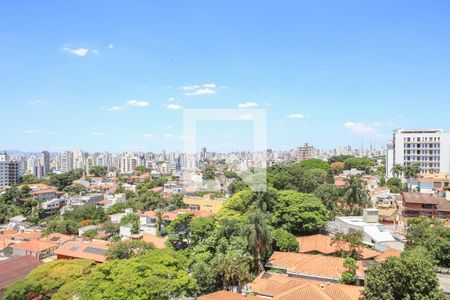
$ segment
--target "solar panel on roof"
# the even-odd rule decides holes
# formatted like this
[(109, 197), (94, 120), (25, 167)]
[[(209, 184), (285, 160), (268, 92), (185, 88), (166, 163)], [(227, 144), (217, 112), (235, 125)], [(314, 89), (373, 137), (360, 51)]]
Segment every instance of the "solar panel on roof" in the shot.
[(71, 246), (69, 250), (72, 251), (77, 251), (79, 248), (79, 246), (72, 246), (72, 248)]
[(90, 246), (85, 249), (82, 251), (93, 254), (102, 255), (104, 254), (105, 250), (100, 248), (92, 247), (91, 248)]

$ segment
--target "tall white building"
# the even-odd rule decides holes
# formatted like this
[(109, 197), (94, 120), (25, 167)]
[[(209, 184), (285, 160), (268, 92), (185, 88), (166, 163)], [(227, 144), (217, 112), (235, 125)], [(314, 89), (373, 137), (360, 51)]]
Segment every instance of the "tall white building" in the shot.
[(74, 163), (73, 156), (73, 152), (69, 151), (65, 151), (65, 152), (61, 154), (60, 160), (61, 172), (63, 173), (67, 173), (73, 170), (73, 161)]
[(0, 190), (12, 185), (20, 183), (21, 178), (23, 174), (22, 164), (20, 161), (10, 160), (8, 155), (5, 153), (0, 153)]
[(393, 136), (393, 140), (387, 144), (386, 163), (386, 177), (391, 178), (393, 175), (392, 170), (394, 165), (409, 166), (407, 165), (419, 164), (421, 174), (450, 173), (450, 133), (446, 133), (441, 129), (427, 129), (409, 130), (399, 129), (394, 131)]

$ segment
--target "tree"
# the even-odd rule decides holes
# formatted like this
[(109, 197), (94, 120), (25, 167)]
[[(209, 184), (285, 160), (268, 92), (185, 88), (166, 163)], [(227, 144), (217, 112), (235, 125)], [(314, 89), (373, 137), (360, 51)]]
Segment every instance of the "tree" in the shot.
[(169, 237), (170, 242), (174, 245), (175, 249), (183, 249), (187, 247), (190, 243), (190, 235), (189, 224), (194, 216), (190, 213), (184, 213), (186, 214), (181, 214), (174, 220), (168, 225), (167, 230)]
[(313, 158), (311, 159), (307, 159), (302, 161), (298, 164), (299, 166), (300, 167), (306, 170), (315, 169), (320, 169), (326, 172), (330, 169), (330, 165), (327, 162), (320, 159)]
[(250, 270), (250, 266), (252, 259), (251, 257), (247, 255), (235, 250), (236, 251), (231, 251), (225, 254), (219, 254), (216, 259), (216, 263), (215, 272), (221, 277), (224, 289), (229, 290), (233, 287), (237, 287), (239, 291), (244, 285), (250, 281), (252, 276)]
[(357, 269), (358, 271), (358, 267), (356, 263), (356, 260), (350, 257), (346, 257), (344, 262), (343, 264), (346, 270), (341, 274), (341, 278), (339, 279), (339, 283), (346, 284), (355, 284), (357, 279), (356, 274)]
[(365, 190), (363, 182), (361, 178), (357, 176), (351, 176), (345, 180), (347, 184), (345, 193), (344, 194), (344, 198), (346, 201), (346, 205), (351, 215), (359, 215), (362, 213), (362, 209), (370, 205), (370, 202), (367, 191)]
[(415, 179), (420, 172), (420, 165), (417, 163), (415, 163), (404, 167), (404, 175), (405, 177), (408, 181), (408, 191), (412, 192), (412, 183), (413, 179)]
[(408, 220), (408, 226), (406, 234), (406, 249), (412, 249), (419, 246), (424, 247), (432, 257), (436, 260), (438, 265), (448, 268), (450, 267), (450, 228), (446, 227), (442, 221), (436, 219), (432, 219), (422, 216), (423, 217), (412, 218)]
[(95, 167), (91, 167), (89, 171), (89, 174), (99, 177), (104, 177), (106, 176), (108, 172), (108, 168), (105, 166), (93, 166)]
[(131, 234), (135, 235), (140, 233), (140, 230), (139, 221), (134, 221), (132, 224), (132, 225), (130, 230)]
[(187, 205), (183, 200), (183, 195), (178, 193), (179, 194), (175, 194), (171, 197), (170, 204), (170, 205), (173, 210), (177, 209), (186, 208), (187, 206)]
[(440, 289), (438, 280), (433, 270), (434, 266), (425, 249), (419, 247), (413, 250), (407, 251), (399, 258), (395, 257), (389, 257), (383, 263), (374, 265), (369, 269), (366, 280), (366, 286), (364, 290), (365, 299), (370, 300), (383, 300), (412, 299), (435, 300), (445, 300), (446, 298)]
[(399, 164), (395, 164), (392, 169), (392, 174), (393, 172), (394, 177), (398, 178), (402, 175), (404, 170), (403, 166)]
[(292, 233), (297, 235), (317, 232), (324, 227), (328, 219), (328, 214), (326, 209), (321, 200), (312, 195), (300, 193), (293, 191), (278, 191), (278, 204), (275, 206), (272, 218), (272, 224), (276, 227), (280, 227)]
[(215, 174), (216, 170), (215, 167), (209, 165), (205, 167), (202, 172), (202, 178), (205, 180), (211, 180), (215, 178)]
[(343, 162), (338, 161), (336, 162), (331, 163), (331, 168), (335, 175), (339, 174), (344, 170), (345, 166)]
[(69, 293), (71, 289), (59, 291), (66, 292), (65, 299), (70, 299), (75, 295), (82, 299), (165, 299), (180, 298), (193, 295), (197, 289), (197, 282), (187, 273), (187, 263), (186, 258), (172, 250), (166, 249), (162, 250), (156, 249), (134, 258), (119, 260), (112, 260), (97, 266), (90, 274), (73, 283), (79, 286), (74, 293)]
[(69, 173), (57, 174), (52, 173), (48, 176), (50, 176), (50, 183), (51, 185), (56, 187), (59, 191), (63, 191), (66, 187), (72, 184), (75, 179), (74, 175), (71, 173)]
[(121, 225), (125, 225), (134, 224), (134, 223), (139, 222), (139, 216), (134, 213), (128, 213), (121, 218), (120, 223)]
[(63, 218), (65, 220), (70, 220), (78, 222), (85, 220), (91, 220), (95, 223), (98, 224), (102, 223), (106, 221), (107, 217), (103, 208), (92, 204), (87, 204), (82, 206), (78, 206), (71, 210), (64, 213)]
[(82, 236), (91, 239), (95, 238), (98, 234), (97, 230), (95, 229), (90, 229), (86, 231), (85, 231)]
[(284, 229), (278, 228), (279, 229), (275, 229), (272, 233), (273, 241), (273, 249), (277, 251), (288, 252), (298, 252), (299, 248), (299, 244), (295, 236)]
[(387, 187), (390, 189), (391, 193), (399, 193), (401, 192), (402, 184), (401, 179), (400, 179), (396, 177), (391, 177), (393, 178), (389, 178), (386, 183)]
[(374, 166), (374, 162), (371, 159), (367, 158), (363, 158), (351, 157), (347, 159), (346, 159), (344, 163), (344, 166), (346, 170), (355, 169), (359, 170), (364, 171), (368, 173), (370, 169)]
[(67, 186), (64, 188), (64, 192), (68, 193), (72, 195), (78, 195), (83, 192), (87, 192), (87, 188), (84, 186), (80, 184), (76, 183), (72, 183), (71, 185)]
[(27, 299), (50, 299), (63, 286), (74, 281), (79, 278), (87, 275), (93, 270), (95, 263), (91, 260), (78, 259), (74, 260), (58, 260), (40, 265), (28, 274), (23, 281), (19, 281), (9, 286), (4, 296), (4, 300)]
[(64, 220), (57, 216), (52, 219), (46, 224), (46, 228), (43, 235), (47, 235), (51, 233), (58, 233), (70, 235), (74, 234), (78, 234), (78, 229), (79, 227), (78, 222), (71, 220)]
[(259, 209), (250, 214), (245, 230), (248, 240), (248, 244), (250, 248), (250, 252), (254, 258), (255, 262), (255, 271), (257, 268), (259, 272), (264, 271), (264, 268), (262, 262), (263, 257), (268, 254), (271, 250), (271, 246), (272, 240), (271, 232), (268, 225), (267, 217)]
[(129, 241), (120, 241), (112, 244), (105, 254), (108, 259), (128, 259), (140, 255), (144, 254), (155, 248), (153, 244), (149, 243), (139, 240), (133, 240)]
[(336, 234), (332, 239), (332, 244), (337, 246), (339, 254), (344, 257), (350, 257), (354, 259), (361, 259), (361, 253), (363, 245), (362, 238), (363, 240), (362, 232), (358, 231), (353, 231), (346, 234), (340, 233)]
[(334, 218), (339, 212), (339, 205), (343, 206), (342, 205), (342, 199), (344, 190), (340, 187), (335, 185), (329, 184), (322, 184), (314, 191), (314, 195), (322, 200), (322, 201), (326, 207), (330, 214), (330, 219), (334, 219)]

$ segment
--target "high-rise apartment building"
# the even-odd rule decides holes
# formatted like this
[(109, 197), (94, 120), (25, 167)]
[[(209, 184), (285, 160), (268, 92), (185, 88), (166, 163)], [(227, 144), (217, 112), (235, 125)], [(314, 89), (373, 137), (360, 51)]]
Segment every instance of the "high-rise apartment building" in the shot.
[(65, 152), (61, 154), (60, 160), (61, 172), (66, 173), (67, 173), (73, 170), (74, 167), (73, 166), (74, 159), (73, 152), (69, 151), (65, 151)]
[(0, 155), (0, 189), (3, 189), (9, 186), (20, 183), (20, 180), (23, 174), (22, 164), (20, 161), (10, 160), (9, 156), (5, 152)]
[(307, 143), (305, 143), (304, 146), (298, 147), (297, 150), (297, 160), (300, 161), (306, 160), (311, 158), (315, 158), (317, 155), (317, 150), (312, 146)]
[(392, 170), (395, 165), (408, 166), (408, 165), (417, 164), (420, 166), (420, 173), (423, 174), (450, 173), (450, 133), (446, 133), (441, 129), (429, 129), (409, 130), (399, 129), (394, 131), (392, 141), (387, 144), (386, 161), (386, 177), (391, 178), (393, 175)]

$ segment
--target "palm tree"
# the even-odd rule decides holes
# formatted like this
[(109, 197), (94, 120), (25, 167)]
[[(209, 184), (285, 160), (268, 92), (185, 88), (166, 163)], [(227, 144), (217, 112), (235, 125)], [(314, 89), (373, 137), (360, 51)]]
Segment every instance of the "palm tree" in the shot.
[(363, 180), (359, 177), (355, 176), (351, 176), (345, 180), (347, 184), (346, 191), (344, 195), (344, 199), (346, 200), (346, 204), (350, 209), (350, 214), (360, 214), (360, 209), (370, 205), (370, 203), (366, 189), (364, 187)]
[(259, 210), (255, 210), (249, 217), (248, 223), (245, 227), (244, 232), (247, 236), (250, 253), (252, 254), (255, 260), (255, 268), (259, 271), (265, 271), (262, 263), (263, 254), (270, 251), (270, 247), (272, 242), (271, 232), (268, 225), (267, 218), (265, 214)]
[(163, 222), (162, 217), (162, 212), (164, 212), (160, 209), (157, 209), (156, 212), (156, 236), (159, 237), (161, 236), (162, 222)]
[(420, 165), (416, 163), (410, 165), (408, 165), (404, 167), (404, 175), (407, 180), (408, 178), (408, 191), (410, 191), (411, 193), (412, 188), (412, 184), (413, 178), (415, 179), (420, 172)]
[(394, 176), (398, 178), (403, 174), (404, 170), (403, 166), (399, 164), (395, 164), (392, 169), (392, 172)]
[(216, 263), (215, 272), (221, 276), (224, 290), (230, 290), (233, 286), (237, 286), (239, 292), (244, 284), (248, 283), (251, 279), (252, 275), (250, 271), (250, 265), (251, 259), (247, 254), (243, 254), (239, 251), (233, 250), (225, 254), (219, 254), (216, 258)]
[(258, 209), (263, 212), (266, 212), (276, 205), (276, 201), (275, 200), (276, 194), (272, 191), (267, 191), (265, 192), (258, 192), (254, 193), (252, 201), (256, 209)]

